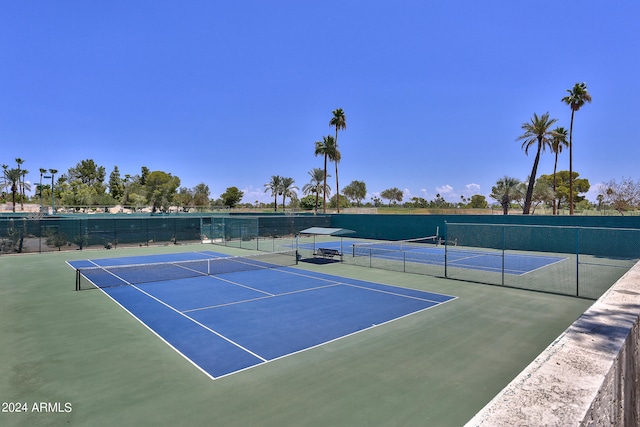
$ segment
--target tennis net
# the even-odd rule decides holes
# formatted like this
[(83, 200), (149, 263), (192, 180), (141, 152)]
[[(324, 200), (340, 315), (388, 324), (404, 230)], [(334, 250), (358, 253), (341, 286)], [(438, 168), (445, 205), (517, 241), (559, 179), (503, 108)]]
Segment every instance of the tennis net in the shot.
[(362, 256), (373, 256), (390, 252), (407, 251), (426, 249), (439, 245), (439, 240), (438, 236), (429, 236), (427, 237), (415, 238), (411, 239), (392, 241), (381, 241), (361, 243), (356, 243), (352, 245), (352, 251), (353, 257)]
[(172, 280), (245, 271), (267, 269), (293, 265), (297, 264), (296, 251), (284, 251), (280, 252), (266, 253), (249, 256), (226, 257), (170, 262), (105, 266), (95, 266), (76, 269), (76, 290), (94, 289)]

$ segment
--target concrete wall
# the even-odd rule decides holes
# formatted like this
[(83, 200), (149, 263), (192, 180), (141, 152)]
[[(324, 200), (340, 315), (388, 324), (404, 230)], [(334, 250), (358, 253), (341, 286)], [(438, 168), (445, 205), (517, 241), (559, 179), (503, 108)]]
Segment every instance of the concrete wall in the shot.
[(470, 426), (640, 426), (640, 262), (630, 270), (586, 312), (559, 337), (466, 425)]

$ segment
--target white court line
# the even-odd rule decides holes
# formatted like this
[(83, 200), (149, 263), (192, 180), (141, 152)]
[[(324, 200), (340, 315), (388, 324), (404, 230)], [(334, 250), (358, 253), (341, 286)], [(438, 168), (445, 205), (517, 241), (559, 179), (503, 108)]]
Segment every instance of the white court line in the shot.
[[(318, 344), (276, 357), (265, 362), (265, 363), (269, 363), (295, 355), (306, 351), (321, 347), (323, 346), (373, 329), (396, 321), (428, 310), (454, 300), (459, 297), (452, 297), (452, 299), (443, 302), (439, 302), (435, 304), (425, 308), (405, 314), (399, 317), (388, 320), (378, 324), (373, 324), (370, 326), (350, 333)], [(242, 369), (225, 374), (217, 378), (220, 378), (251, 369), (262, 364), (258, 364), (249, 366)], [(393, 286), (392, 284), (387, 286)]]
[(117, 300), (110, 295), (102, 288), (98, 288), (109, 298), (148, 330), (152, 333), (177, 353), (185, 359), (196, 368), (203, 373), (208, 377), (213, 380), (217, 379), (216, 378), (192, 360), (189, 357), (168, 341), (156, 331), (144, 322), (134, 314), (127, 308)]
[(527, 271), (520, 275), (521, 276), (534, 272), (552, 265), (560, 263), (567, 260), (568, 258), (564, 257), (566, 258), (560, 258), (556, 261), (548, 264), (546, 264), (537, 268)]
[(268, 294), (268, 296), (259, 297), (245, 300), (238, 301), (222, 304), (210, 306), (195, 308), (183, 311), (183, 313), (187, 313), (191, 312), (204, 310), (221, 307), (230, 306), (247, 302), (251, 302), (261, 300), (300, 293), (320, 289), (332, 287), (342, 283), (334, 283), (327, 285), (287, 292), (279, 294)]
[[(138, 291), (149, 297), (201, 327), (226, 341), (250, 354), (264, 362), (268, 361), (268, 360), (232, 340), (189, 316), (181, 312), (172, 306), (159, 299), (111, 272), (109, 273)], [(100, 289), (136, 319), (150, 330), (157, 336), (159, 337), (172, 348), (188, 360), (194, 365), (207, 374), (210, 378), (215, 379), (213, 376), (205, 371), (187, 356), (171, 344), (134, 314), (113, 298), (101, 288)]]
[(183, 313), (178, 310), (172, 306), (159, 299), (145, 291), (134, 285), (131, 285), (132, 287), (151, 298), (184, 317), (201, 327), (232, 344), (263, 361), (268, 361), (264, 358), (255, 353), (223, 335), (198, 321)]
[[(386, 283), (376, 282), (369, 280), (365, 280), (356, 278), (352, 278), (354, 280), (371, 283), (373, 284), (392, 287), (409, 290), (411, 291), (431, 293), (441, 295), (455, 299), (458, 297), (438, 292), (427, 291), (423, 290), (414, 288), (410, 288), (397, 285), (393, 285)], [(278, 269), (277, 271), (289, 274), (310, 278), (336, 283), (342, 284), (349, 285), (349, 283), (338, 281), (333, 280), (322, 277), (318, 277), (297, 272), (297, 271), (282, 270)], [(347, 277), (338, 276), (333, 276), (338, 278), (342, 278), (351, 279)], [(320, 274), (327, 275), (332, 276), (325, 273), (317, 273)], [(364, 287), (367, 289), (372, 289), (368, 288)]]
[[(123, 282), (123, 285), (119, 285), (122, 286), (127, 285), (131, 285), (131, 283), (109, 270), (106, 269), (110, 267), (104, 267), (99, 265), (92, 260), (87, 260), (101, 270), (106, 272), (110, 274)], [(90, 279), (88, 280), (92, 283), (93, 283)], [(100, 286), (97, 287), (101, 288)], [(114, 266), (109, 266), (112, 267)]]
[[(446, 301), (437, 301), (376, 289), (369, 288), (365, 286), (336, 281), (325, 277), (319, 277), (301, 273), (288, 268), (275, 270), (290, 275), (294, 275), (321, 281), (327, 282), (327, 285), (288, 292), (280, 295), (300, 293), (311, 290), (343, 285), (361, 288), (366, 290), (390, 294), (435, 303), (430, 306), (386, 321), (378, 324), (374, 324), (370, 326), (316, 345), (285, 354), (269, 360), (255, 353), (194, 319), (154, 296), (114, 274), (110, 273), (143, 294), (151, 298), (199, 326), (252, 355), (261, 361), (253, 365), (215, 377), (201, 367), (164, 338), (103, 289), (99, 289), (154, 334), (208, 377), (214, 380), (220, 378), (250, 369), (260, 365), (287, 357), (331, 343), (397, 320), (422, 312), (458, 298), (454, 296), (433, 292), (450, 298)], [(374, 284), (421, 292), (430, 292), (416, 289), (359, 279), (352, 279)], [(234, 284), (244, 286), (217, 276), (213, 277)], [(273, 297), (268, 295), (260, 299)], [(338, 279), (342, 276), (334, 276)], [(318, 273), (324, 275), (326, 273)]]
[[(246, 285), (236, 282), (227, 279), (219, 276), (220, 275), (211, 275), (210, 277), (235, 285), (241, 287), (260, 293), (265, 294), (268, 296), (273, 296), (276, 294), (272, 294), (268, 292)], [(224, 273), (227, 274), (231, 274), (229, 273)]]
[[(300, 273), (283, 270), (277, 270), (288, 274), (292, 274), (308, 278), (316, 279), (331, 282), (337, 285), (342, 285), (349, 286), (382, 293), (425, 301), (433, 302), (440, 304), (441, 302), (436, 301), (425, 298), (419, 298), (419, 297), (396, 293), (380, 289), (375, 289), (364, 286), (341, 281), (339, 279), (338, 281), (319, 277), (307, 275)], [(387, 284), (374, 282), (368, 280), (358, 279), (353, 279), (358, 281), (371, 283), (379, 285), (393, 287), (418, 292), (431, 293), (441, 295), (455, 299), (457, 297), (436, 292), (433, 292)], [(339, 276), (334, 276), (338, 278)]]
[[(443, 302), (433, 300), (426, 298), (420, 298), (416, 296), (406, 295), (402, 294), (379, 289), (374, 289), (361, 285), (354, 284), (341, 282), (339, 284), (356, 288), (372, 291), (385, 294), (397, 296), (421, 301), (432, 302), (437, 305)], [(428, 292), (426, 291), (416, 290), (419, 292)], [(391, 284), (387, 286), (392, 286)], [(438, 294), (441, 295), (443, 294)]]

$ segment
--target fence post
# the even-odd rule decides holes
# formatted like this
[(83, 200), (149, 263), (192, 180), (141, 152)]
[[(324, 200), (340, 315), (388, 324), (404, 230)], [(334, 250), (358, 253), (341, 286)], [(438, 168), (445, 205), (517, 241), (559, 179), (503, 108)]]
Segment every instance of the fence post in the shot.
[(501, 281), (503, 287), (505, 284), (505, 234), (506, 232), (505, 227), (506, 227), (503, 223), (502, 228), (502, 270), (502, 274)]
[(575, 241), (576, 245), (576, 296), (579, 297), (579, 251), (580, 253), (579, 246), (579, 227), (576, 227)]
[(444, 277), (448, 279), (447, 271), (448, 257), (447, 259), (448, 253), (448, 226), (447, 221), (444, 221), (444, 239), (445, 243), (444, 258)]

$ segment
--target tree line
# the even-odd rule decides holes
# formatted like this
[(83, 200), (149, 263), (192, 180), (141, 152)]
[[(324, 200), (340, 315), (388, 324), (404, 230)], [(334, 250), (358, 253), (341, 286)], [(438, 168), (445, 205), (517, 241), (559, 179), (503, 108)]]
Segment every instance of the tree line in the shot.
[[(10, 168), (3, 164), (2, 189), (2, 202), (12, 202), (14, 208), (29, 201), (47, 206), (53, 205), (74, 207), (78, 210), (89, 207), (121, 205), (135, 211), (147, 207), (155, 211), (166, 211), (172, 206), (187, 208), (206, 208), (248, 206), (255, 207), (255, 203), (240, 204), (245, 194), (236, 187), (229, 187), (217, 199), (212, 199), (209, 187), (203, 182), (192, 188), (181, 187), (179, 178), (165, 171), (151, 171), (143, 165), (139, 174), (122, 176), (116, 165), (106, 181), (106, 170), (91, 159), (83, 160), (63, 174), (54, 169), (40, 169), (39, 181), (34, 187), (35, 193), (30, 199), (24, 194), (33, 187), (25, 178), (29, 171), (23, 168), (24, 159), (17, 159), (16, 167)], [(469, 197), (461, 196), (459, 201), (447, 201), (438, 193), (432, 201), (417, 196), (404, 201), (404, 192), (396, 187), (386, 189), (365, 203), (367, 188), (365, 181), (355, 180), (342, 188), (339, 201), (340, 208), (396, 206), (411, 208), (449, 209), (454, 208), (483, 209), (488, 208), (489, 204), (484, 196), (476, 194)], [(284, 209), (317, 210), (328, 208), (337, 209), (339, 197), (335, 193), (327, 202), (323, 195), (326, 187), (327, 195), (331, 194), (332, 188), (325, 180), (325, 169), (314, 168), (308, 172), (309, 180), (302, 188), (303, 197), (299, 200), (294, 178), (273, 175), (265, 187), (275, 199), (271, 205), (274, 210)], [(572, 199), (573, 205), (585, 208), (593, 206), (581, 195), (590, 190), (589, 180), (580, 177), (578, 172), (556, 171), (554, 166), (554, 173), (550, 175), (543, 174), (536, 179), (530, 201), (531, 214), (540, 206), (553, 207), (554, 212), (568, 208)], [(596, 208), (608, 207), (621, 213), (640, 208), (640, 182), (624, 177), (621, 181), (611, 180), (605, 184), (597, 198)], [(516, 178), (504, 176), (497, 181), (489, 196), (498, 202), (505, 214), (511, 209), (523, 208), (527, 198), (528, 184)], [(575, 193), (571, 199), (570, 182)]]
[[(40, 175), (33, 200), (42, 204), (73, 206), (79, 209), (83, 207), (121, 205), (136, 210), (151, 206), (152, 212), (167, 211), (171, 205), (185, 208), (237, 207), (241, 202), (245, 194), (236, 187), (229, 187), (216, 199), (211, 199), (210, 188), (203, 182), (192, 188), (181, 187), (179, 177), (163, 171), (151, 171), (143, 165), (139, 174), (122, 176), (116, 165), (105, 184), (106, 170), (92, 159), (85, 159), (54, 180), (59, 171), (52, 169), (39, 169)], [(531, 149), (535, 149), (533, 167), (526, 183), (508, 176), (498, 179), (489, 196), (498, 203), (505, 214), (515, 207), (521, 207), (523, 214), (532, 214), (539, 205), (549, 206), (556, 215), (561, 208), (568, 207), (572, 215), (576, 205), (587, 203), (582, 195), (590, 189), (589, 182), (572, 169), (573, 131), (575, 112), (592, 100), (585, 83), (576, 83), (561, 100), (572, 109), (569, 131), (562, 126), (551, 128), (558, 121), (547, 113), (538, 116), (535, 112), (531, 120), (520, 125), (524, 133), (515, 140), (522, 141), (522, 148), (527, 156)], [(335, 131), (335, 135), (327, 135), (314, 142), (314, 156), (323, 158), (323, 168), (314, 168), (308, 172), (309, 182), (302, 187), (303, 198), (299, 200), (294, 178), (274, 174), (264, 186), (274, 199), (272, 207), (277, 212), (280, 198), (283, 211), (289, 198), (289, 208), (326, 212), (327, 207), (338, 209), (353, 206), (371, 206), (396, 205), (415, 208), (487, 208), (489, 204), (483, 195), (462, 196), (458, 202), (447, 202), (439, 193), (431, 202), (416, 196), (402, 204), (404, 192), (396, 187), (386, 189), (366, 203), (367, 189), (364, 181), (354, 180), (339, 191), (338, 168), (341, 158), (338, 142), (339, 131), (346, 131), (347, 121), (344, 109), (338, 108), (332, 112), (329, 124)], [(611, 181), (606, 184), (598, 198), (598, 206), (610, 206), (620, 212), (640, 208), (640, 183), (624, 177), (621, 182)], [(16, 203), (24, 204), (26, 191), (31, 191), (31, 184), (24, 179), (30, 171), (23, 168), (24, 159), (16, 158), (16, 167), (2, 166), (2, 201), (11, 200), (14, 212)], [(536, 176), (541, 155), (547, 148), (555, 155), (553, 174)], [(557, 171), (559, 153), (569, 148), (569, 171)], [(326, 201), (332, 190), (327, 180), (333, 176), (328, 171), (329, 161), (335, 165), (335, 193)]]

